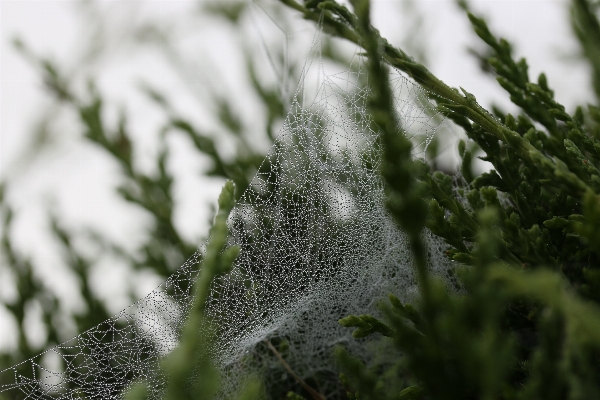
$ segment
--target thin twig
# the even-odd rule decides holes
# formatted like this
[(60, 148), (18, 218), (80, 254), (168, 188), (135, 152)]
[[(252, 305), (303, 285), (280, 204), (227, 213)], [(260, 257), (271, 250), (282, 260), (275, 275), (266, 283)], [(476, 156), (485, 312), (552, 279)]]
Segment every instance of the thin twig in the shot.
[(272, 345), (270, 341), (265, 339), (263, 341), (269, 348), (274, 354), (278, 360), (286, 370), (287, 372), (291, 374), (298, 383), (311, 395), (313, 399), (318, 400), (326, 400), (326, 397), (315, 390), (311, 387), (301, 378), (294, 372), (274, 346)]

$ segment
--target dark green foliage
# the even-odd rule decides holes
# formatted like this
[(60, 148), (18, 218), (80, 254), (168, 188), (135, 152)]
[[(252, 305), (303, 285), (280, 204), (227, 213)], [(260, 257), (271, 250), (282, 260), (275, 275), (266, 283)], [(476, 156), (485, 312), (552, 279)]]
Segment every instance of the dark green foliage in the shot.
[[(600, 210), (596, 105), (577, 109), (572, 116), (557, 102), (544, 73), (534, 83), (529, 80), (527, 61), (513, 59), (510, 42), (493, 36), (485, 20), (470, 12), (466, 2), (459, 3), (467, 12), (475, 32), (490, 49), (481, 58), (523, 113), (517, 117), (494, 110), (505, 121), (500, 121), (478, 105), (474, 96), (462, 89), (462, 96), (382, 39), (369, 25), (369, 1), (353, 1), (354, 15), (344, 7), (330, 1), (317, 4), (335, 23), (343, 23), (352, 33), (336, 33), (364, 47), (370, 60), (369, 77), (374, 91), (370, 113), (384, 136), (386, 162), (383, 172), (389, 188), (389, 210), (413, 241), (412, 249), (421, 284), (421, 301), (415, 309), (391, 297), (391, 305), (382, 305), (384, 322), (367, 315), (343, 317), (341, 325), (357, 328), (353, 335), (360, 338), (376, 332), (391, 339), (402, 354), (393, 368), (396, 382), (405, 382), (401, 391), (342, 350), (337, 354), (350, 397), (361, 399), (480, 399), (561, 399), (598, 398), (600, 394), (600, 331), (593, 328), (599, 320), (598, 295), (600, 273), (598, 269)], [(409, 158), (410, 145), (403, 141), (395, 120), (381, 59), (406, 72), (430, 92), (440, 111), (465, 130), (470, 143), (460, 142), (462, 182), (456, 186), (450, 177), (439, 172), (423, 174)], [(464, 295), (452, 294), (424, 270), (419, 260), (426, 250), (416, 245), (422, 215), (427, 215), (427, 225), (433, 233), (445, 239), (449, 246), (447, 254), (456, 261)], [(594, 72), (598, 69), (598, 20), (590, 2), (573, 1), (573, 26)], [(474, 150), (480, 149), (486, 154), (481, 158), (493, 164), (492, 170), (475, 177), (471, 165)], [(424, 197), (431, 197), (428, 214), (422, 213)], [(305, 17), (312, 18), (311, 10), (303, 9)], [(546, 130), (536, 129), (536, 121)]]
[[(352, 329), (355, 339), (377, 334), (396, 350), (385, 367), (367, 365), (340, 347), (335, 350), (341, 372), (339, 383), (351, 399), (600, 399), (600, 141), (600, 105), (586, 105), (570, 113), (558, 102), (544, 73), (531, 82), (526, 59), (514, 60), (511, 43), (492, 34), (485, 20), (471, 12), (466, 1), (460, 1), (475, 32), (488, 48), (476, 57), (521, 110), (514, 116), (499, 109), (485, 110), (468, 91), (449, 87), (403, 51), (390, 45), (370, 24), (369, 0), (351, 0), (354, 12), (332, 0), (308, 1), (280, 0), (307, 18), (322, 22), (325, 31), (365, 48), (372, 95), (368, 103), (374, 127), (380, 131), (385, 160), (382, 171), (386, 184), (389, 212), (409, 238), (421, 291), (420, 302), (406, 305), (393, 295), (381, 307), (383, 318), (349, 315), (338, 322)], [(212, 133), (204, 132), (176, 114), (162, 96), (148, 88), (148, 93), (171, 118), (162, 133), (182, 133), (190, 138), (196, 149), (213, 162), (208, 175), (229, 178), (236, 183), (237, 193), (228, 185), (213, 229), (197, 288), (198, 300), (183, 333), (181, 345), (161, 364), (169, 381), (166, 398), (209, 398), (217, 389), (218, 375), (203, 349), (212, 338), (203, 311), (206, 287), (215, 276), (225, 273), (235, 258), (235, 249), (222, 252), (226, 230), (223, 222), (233, 203), (247, 186), (265, 156), (248, 145), (244, 125), (228, 101), (216, 98), (219, 122), (241, 147), (232, 160), (221, 156)], [(152, 240), (143, 246), (143, 260), (132, 260), (133, 265), (150, 267), (165, 277), (196, 248), (182, 239), (172, 224), (171, 178), (164, 166), (170, 155), (166, 149), (157, 156), (158, 173), (151, 177), (135, 171), (125, 118), (112, 130), (101, 119), (102, 99), (92, 87), (89, 99), (78, 99), (56, 66), (45, 60), (36, 61), (54, 95), (77, 111), (86, 130), (84, 134), (120, 164), (126, 178), (119, 192), (126, 200), (147, 211), (153, 218)], [(388, 80), (388, 65), (405, 72), (424, 88), (439, 110), (464, 131), (469, 140), (458, 143), (462, 161), (458, 180), (410, 156), (412, 147), (395, 116), (393, 98)], [(18, 275), (19, 299), (8, 307), (20, 324), (19, 350), (24, 358), (37, 352), (27, 347), (22, 325), (26, 303), (36, 298), (51, 306), (56, 300), (33, 275), (30, 263), (14, 252), (8, 235), (3, 236), (2, 248)], [(600, 24), (595, 14), (596, 4), (586, 0), (572, 0), (572, 23), (584, 57), (590, 63), (596, 96), (600, 98)], [(64, 246), (66, 257), (82, 284), (85, 303), (94, 313), (77, 319), (80, 330), (93, 325), (108, 314), (88, 288), (89, 262), (71, 249), (69, 232), (54, 219), (53, 231)], [(450, 273), (459, 278), (458, 293), (431, 276), (427, 268), (427, 250), (422, 234), (425, 227), (448, 243), (447, 253), (456, 266)], [(276, 124), (285, 114), (284, 100), (274, 90), (261, 85), (251, 60), (247, 66), (254, 89), (267, 110), (266, 134), (273, 140)], [(301, 388), (291, 378), (278, 386), (265, 389), (271, 394), (286, 393), (288, 399), (301, 399)], [(211, 6), (211, 11), (235, 23), (244, 9), (240, 6)], [(265, 395), (262, 387), (252, 378), (240, 398), (255, 399)], [(479, 153), (494, 169), (478, 175), (471, 163)], [(130, 398), (145, 398), (143, 386), (134, 386), (129, 393)], [(5, 206), (4, 230), (9, 231), (12, 211)], [(56, 330), (49, 329), (49, 343), (58, 341)], [(50, 322), (53, 314), (50, 306), (43, 316)], [(197, 396), (180, 389), (192, 385)]]

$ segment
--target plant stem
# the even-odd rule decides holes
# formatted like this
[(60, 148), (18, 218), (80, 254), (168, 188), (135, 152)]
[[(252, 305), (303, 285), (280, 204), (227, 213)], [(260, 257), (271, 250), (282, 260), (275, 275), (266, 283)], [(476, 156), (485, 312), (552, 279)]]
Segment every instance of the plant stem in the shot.
[(268, 339), (262, 340), (269, 348), (271, 350), (278, 360), (290, 375), (310, 394), (313, 399), (318, 400), (326, 400), (325, 396), (324, 396), (315, 390), (311, 387), (295, 373), (277, 350), (271, 343)]

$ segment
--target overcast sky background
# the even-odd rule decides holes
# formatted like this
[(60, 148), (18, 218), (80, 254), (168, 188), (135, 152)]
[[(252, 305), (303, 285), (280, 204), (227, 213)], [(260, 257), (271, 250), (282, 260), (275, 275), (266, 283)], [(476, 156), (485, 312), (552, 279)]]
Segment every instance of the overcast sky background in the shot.
[[(35, 52), (74, 67), (87, 51), (82, 47), (94, 30), (86, 11), (74, 1), (12, 1), (0, 0), (0, 178), (11, 182), (7, 198), (17, 211), (14, 237), (19, 249), (32, 257), (44, 281), (61, 293), (64, 303), (77, 310), (76, 283), (66, 272), (48, 234), (47, 210), (50, 203), (69, 227), (94, 226), (117, 241), (133, 248), (143, 231), (145, 218), (118, 198), (114, 189), (117, 184), (118, 169), (96, 148), (79, 140), (81, 132), (74, 115), (62, 112), (47, 137), (49, 145), (36, 154), (31, 151), (37, 125), (42, 115), (56, 112), (52, 100), (43, 89), (39, 74), (9, 43), (18, 34)], [(139, 163), (150, 168), (157, 143), (153, 138), (162, 121), (160, 112), (140, 94), (135, 85), (143, 78), (166, 92), (187, 117), (204, 125), (209, 115), (199, 105), (187, 86), (190, 82), (200, 93), (203, 85), (224, 88), (239, 100), (241, 109), (247, 114), (252, 114), (252, 104), (245, 101), (241, 60), (231, 30), (219, 21), (188, 18), (198, 9), (196, 1), (164, 1), (100, 1), (97, 10), (105, 14), (114, 28), (107, 39), (115, 46), (104, 50), (105, 55), (92, 69), (103, 95), (111, 103), (124, 106), (131, 116), (130, 127), (136, 141), (142, 147)], [(514, 42), (517, 55), (528, 57), (532, 80), (544, 70), (558, 100), (571, 112), (574, 106), (592, 100), (587, 68), (576, 60), (577, 47), (570, 30), (566, 0), (521, 0), (517, 1), (474, 1), (474, 8), (487, 16), (493, 30)], [(511, 109), (507, 97), (491, 79), (482, 76), (474, 59), (467, 55), (466, 48), (478, 44), (466, 18), (450, 0), (419, 0), (417, 8), (425, 19), (418, 30), (403, 13), (400, 0), (373, 0), (374, 24), (394, 43), (399, 44), (418, 35), (426, 45), (430, 70), (451, 86), (461, 86), (473, 93), (485, 107), (494, 101)], [(170, 143), (177, 158), (170, 167), (178, 178), (174, 197), (181, 203), (175, 221), (189, 240), (201, 240), (208, 228), (209, 204), (215, 204), (222, 181), (200, 177), (199, 172), (209, 165), (192, 157), (185, 141)], [(194, 77), (187, 84), (176, 74), (164, 55), (156, 51), (133, 52), (126, 46), (120, 46), (119, 34), (145, 20), (177, 21), (175, 30), (182, 30), (180, 47), (197, 58)], [(119, 265), (108, 263), (97, 267), (97, 289), (116, 312), (128, 305), (126, 291), (130, 274)], [(0, 304), (0, 348), (11, 345), (15, 338), (10, 333), (11, 319)], [(14, 292), (6, 267), (0, 264), (0, 303), (10, 299)], [(142, 297), (160, 283), (150, 275), (136, 283), (137, 295)], [(313, 35), (304, 21), (299, 21), (292, 35), (308, 44)], [(259, 17), (254, 23), (269, 33), (268, 19)], [(107, 111), (111, 119), (116, 120), (116, 107)], [(259, 45), (261, 38), (256, 35), (252, 39)], [(267, 61), (263, 72), (269, 73)]]

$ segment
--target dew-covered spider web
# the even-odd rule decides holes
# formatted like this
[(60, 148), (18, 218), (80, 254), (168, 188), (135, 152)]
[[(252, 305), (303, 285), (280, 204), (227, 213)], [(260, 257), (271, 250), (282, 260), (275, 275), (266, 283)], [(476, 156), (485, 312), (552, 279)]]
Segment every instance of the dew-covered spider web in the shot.
[[(228, 398), (239, 389), (241, 378), (250, 371), (261, 374), (269, 384), (281, 378), (285, 371), (274, 356), (264, 350), (263, 340), (273, 340), (286, 345), (279, 348), (288, 365), (302, 378), (337, 371), (331, 351), (335, 345), (344, 344), (355, 354), (368, 360), (367, 348), (372, 339), (353, 340), (350, 329), (340, 326), (337, 320), (350, 314), (378, 314), (377, 302), (392, 293), (404, 301), (414, 300), (419, 295), (405, 235), (399, 231), (384, 207), (384, 184), (380, 175), (381, 151), (377, 132), (372, 130), (366, 106), (369, 91), (362, 57), (356, 54), (342, 71), (317, 57), (307, 63), (289, 112), (277, 139), (252, 182), (233, 210), (229, 220), (231, 231), (230, 244), (240, 244), (241, 252), (230, 273), (214, 282), (206, 313), (219, 325), (219, 335), (211, 351), (223, 375), (220, 397)], [(88, 331), (33, 358), (0, 373), (0, 392), (8, 391), (28, 399), (68, 399), (84, 397), (92, 399), (118, 399), (131, 382), (145, 380), (151, 399), (159, 399), (165, 383), (156, 362), (178, 345), (178, 336), (192, 302), (192, 289), (202, 257), (201, 249), (153, 292), (117, 315)], [(423, 91), (396, 70), (391, 75), (398, 117), (403, 132), (414, 140), (416, 158), (434, 135), (440, 120)], [(431, 271), (443, 277), (450, 266), (443, 253), (444, 244), (426, 231)], [(324, 381), (319, 389), (325, 396), (334, 395), (339, 388)], [(45, 363), (49, 359), (59, 360), (60, 367), (52, 369)], [(319, 54), (320, 33), (312, 49)]]

